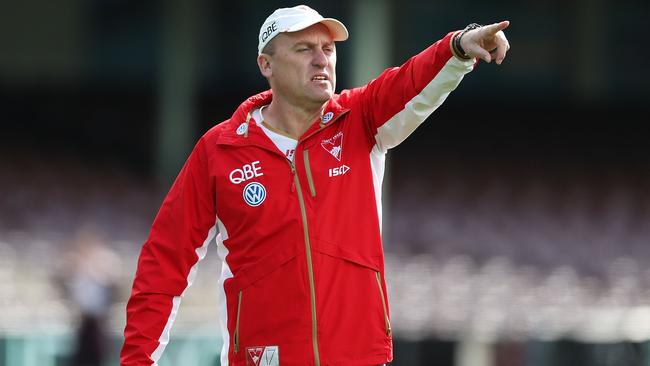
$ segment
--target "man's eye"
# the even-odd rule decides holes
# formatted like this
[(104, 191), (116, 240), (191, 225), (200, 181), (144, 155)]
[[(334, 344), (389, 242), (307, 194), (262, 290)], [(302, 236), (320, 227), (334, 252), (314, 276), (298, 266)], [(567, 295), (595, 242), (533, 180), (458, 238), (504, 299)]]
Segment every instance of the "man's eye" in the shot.
[(309, 48), (300, 48), (299, 47), (298, 52), (302, 52), (309, 51)]

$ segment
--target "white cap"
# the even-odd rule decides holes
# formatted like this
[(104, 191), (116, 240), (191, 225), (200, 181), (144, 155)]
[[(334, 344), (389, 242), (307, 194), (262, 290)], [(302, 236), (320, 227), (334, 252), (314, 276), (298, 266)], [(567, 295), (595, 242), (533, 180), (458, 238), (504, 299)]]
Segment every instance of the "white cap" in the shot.
[(261, 54), (265, 46), (276, 36), (280, 33), (287, 32), (295, 32), (306, 28), (317, 23), (321, 23), (328, 27), (334, 41), (345, 41), (348, 37), (348, 32), (345, 26), (338, 20), (331, 18), (324, 18), (315, 10), (305, 5), (300, 5), (289, 8), (280, 8), (276, 10), (266, 19), (261, 28), (259, 33), (258, 54)]

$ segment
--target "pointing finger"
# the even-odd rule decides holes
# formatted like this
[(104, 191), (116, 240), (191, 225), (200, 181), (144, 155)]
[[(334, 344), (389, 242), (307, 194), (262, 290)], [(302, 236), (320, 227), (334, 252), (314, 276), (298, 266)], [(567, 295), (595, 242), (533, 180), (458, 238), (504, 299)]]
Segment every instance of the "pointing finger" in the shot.
[(497, 33), (502, 30), (506, 29), (509, 25), (509, 21), (506, 21), (508, 20), (497, 23), (495, 23), (482, 27), (481, 31), (482, 30), (483, 34), (488, 35), (493, 35)]

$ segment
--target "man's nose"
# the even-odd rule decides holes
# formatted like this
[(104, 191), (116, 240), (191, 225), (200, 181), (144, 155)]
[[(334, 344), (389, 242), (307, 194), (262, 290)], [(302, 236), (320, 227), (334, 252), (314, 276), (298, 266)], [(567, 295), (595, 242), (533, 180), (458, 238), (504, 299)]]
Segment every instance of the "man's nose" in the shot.
[(313, 56), (312, 64), (317, 67), (323, 68), (327, 66), (329, 61), (328, 57), (327, 56), (323, 50), (319, 49), (317, 49), (314, 53), (314, 58)]

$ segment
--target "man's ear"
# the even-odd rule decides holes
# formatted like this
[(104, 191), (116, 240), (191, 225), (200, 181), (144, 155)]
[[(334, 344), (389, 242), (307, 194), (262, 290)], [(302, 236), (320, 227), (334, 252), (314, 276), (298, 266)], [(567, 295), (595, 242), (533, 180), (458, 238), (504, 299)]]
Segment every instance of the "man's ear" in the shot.
[(272, 76), (271, 61), (271, 56), (270, 56), (266, 54), (260, 54), (257, 58), (258, 67), (259, 67), (261, 73), (264, 77), (268, 78)]

